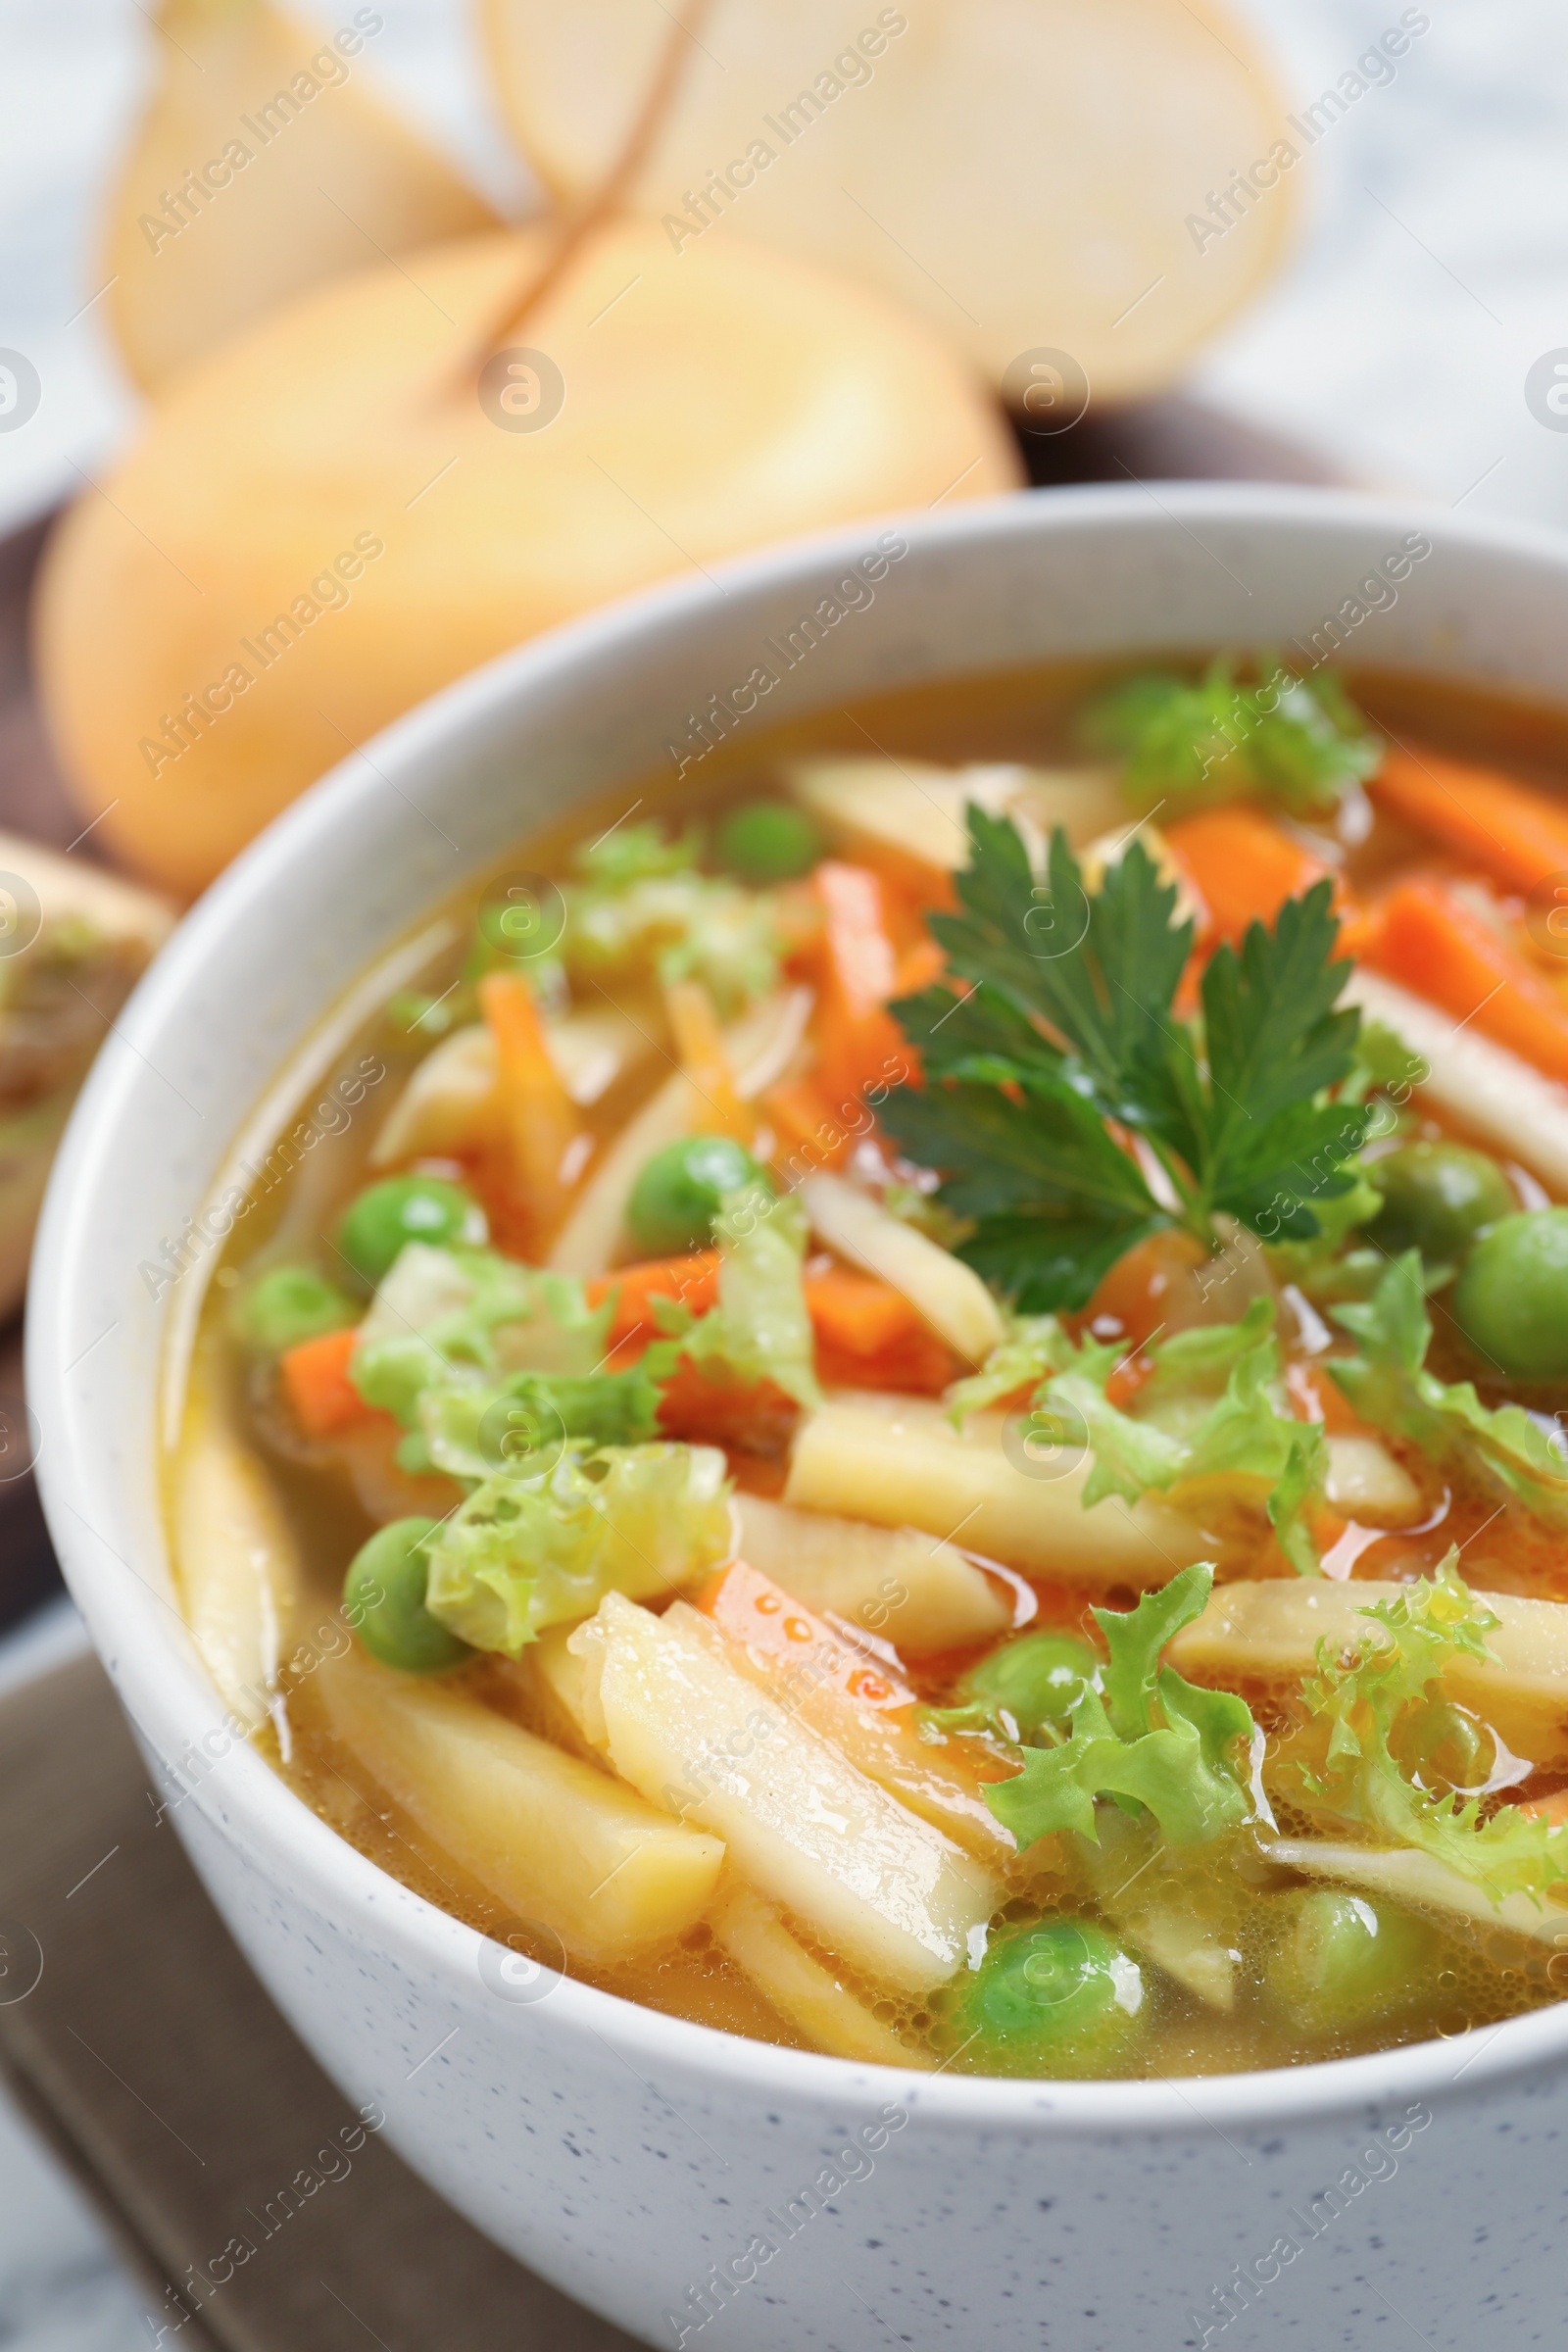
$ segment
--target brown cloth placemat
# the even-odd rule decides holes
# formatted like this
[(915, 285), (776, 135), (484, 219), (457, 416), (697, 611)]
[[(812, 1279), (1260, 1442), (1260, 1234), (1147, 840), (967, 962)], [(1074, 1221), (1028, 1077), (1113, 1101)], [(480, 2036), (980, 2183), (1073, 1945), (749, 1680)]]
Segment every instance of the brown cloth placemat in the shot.
[[(373, 2135), (355, 2148), (357, 2113), (295, 2039), (233, 1944), (155, 1803), (107, 1679), (94, 1659), (80, 1659), (0, 1703), (0, 2066), (25, 2108), (95, 2201), (138, 2279), (156, 2328), (183, 2352), (330, 2352), (358, 2342), (403, 2352), (626, 2352), (632, 2340), (564, 2298), (480, 2236)], [(198, 2285), (236, 2236), (257, 2248), (220, 2288)], [(325, 2183), (282, 2220), (280, 2192), (305, 2167)]]

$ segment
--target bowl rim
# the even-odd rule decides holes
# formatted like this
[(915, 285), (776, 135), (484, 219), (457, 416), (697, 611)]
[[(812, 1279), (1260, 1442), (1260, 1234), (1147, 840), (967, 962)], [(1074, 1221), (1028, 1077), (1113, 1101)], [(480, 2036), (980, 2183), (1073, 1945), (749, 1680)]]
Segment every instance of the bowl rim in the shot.
[[(210, 945), (255, 915), (294, 867), (351, 817), (373, 827), (375, 800), (388, 774), (502, 715), (547, 682), (586, 684), (601, 662), (662, 629), (700, 633), (705, 616), (852, 560), (876, 525), (897, 527), (916, 561), (924, 550), (1051, 538), (1086, 526), (1114, 530), (1241, 522), (1298, 533), (1355, 528), (1425, 529), (1442, 545), (1520, 559), (1568, 575), (1568, 536), (1509, 518), (1459, 516), (1427, 501), (1272, 483), (1129, 482), (999, 495), (949, 509), (863, 518), (646, 588), (500, 654), (392, 722), (336, 765), (280, 813), (196, 902), (126, 1003), (82, 1090), (56, 1159), (34, 1248), (25, 1371), (34, 1413), (61, 1436), (41, 1451), (35, 1475), (69, 1585), (127, 1715), (156, 1749), (141, 1714), (166, 1716), (192, 1743), (228, 1720), (206, 1671), (158, 1619), (153, 1587), (102, 1540), (89, 1555), (66, 1489), (72, 1456), (91, 1462), (90, 1424), (110, 1407), (72, 1396), (64, 1342), (92, 1259), (95, 1200), (116, 1182), (116, 1126), (161, 1027), (199, 986)], [(681, 2019), (564, 1975), (551, 1986), (546, 2013), (607, 2046), (624, 2063), (751, 2090), (759, 2098), (840, 2109), (885, 2084), (930, 2123), (1041, 2134), (1191, 2136), (1197, 2128), (1255, 2130), (1441, 2097), (1469, 2073), (1471, 2092), (1568, 2059), (1568, 2001), (1444, 2038), (1355, 2056), (1234, 2074), (1099, 2082), (959, 2077), (790, 2049)], [(383, 1871), (318, 1817), (247, 1742), (226, 1757), (220, 1801), (197, 1805), (205, 1821), (268, 1879), (287, 1865), (291, 1892), (342, 1926), (401, 1954), (455, 2002), (475, 2004), (483, 1990), (476, 1964), (486, 1938)]]

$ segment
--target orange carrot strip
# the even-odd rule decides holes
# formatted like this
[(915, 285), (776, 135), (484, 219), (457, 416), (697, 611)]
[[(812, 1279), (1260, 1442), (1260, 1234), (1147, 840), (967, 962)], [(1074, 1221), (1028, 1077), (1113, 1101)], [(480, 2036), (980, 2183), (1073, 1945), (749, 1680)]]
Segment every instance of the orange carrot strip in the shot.
[(720, 1572), (697, 1596), (697, 1606), (734, 1641), (774, 1660), (808, 1662), (813, 1687), (832, 1689), (861, 1706), (884, 1712), (914, 1708), (916, 1692), (889, 1669), (872, 1663), (832, 1631), (829, 1625), (743, 1560)]
[(575, 1109), (550, 1055), (536, 1003), (525, 981), (515, 972), (490, 972), (479, 984), (480, 1007), (494, 1039), (511, 1208), (532, 1248), (549, 1240), (564, 1211), (570, 1187), (563, 1172), (567, 1153), (579, 1134)]
[(900, 957), (896, 977), (896, 993), (900, 996), (915, 994), (929, 987), (940, 978), (946, 967), (946, 953), (935, 940), (927, 937), (915, 943)]
[(283, 1390), (299, 1425), (309, 1436), (323, 1436), (370, 1417), (374, 1411), (361, 1396), (349, 1377), (348, 1367), (359, 1333), (352, 1327), (329, 1332), (296, 1345), (279, 1357), (278, 1368)]
[(591, 1278), (584, 1286), (588, 1302), (593, 1307), (613, 1293), (615, 1303), (606, 1345), (614, 1350), (638, 1337), (647, 1342), (660, 1335), (653, 1301), (660, 1297), (685, 1305), (695, 1316), (706, 1312), (717, 1302), (718, 1251), (704, 1250), (666, 1259), (640, 1261), (604, 1276)]
[(1568, 872), (1568, 807), (1544, 792), (1485, 766), (1423, 752), (1419, 758), (1392, 750), (1368, 787), (1376, 803), (1442, 843), (1510, 889), (1526, 894), (1548, 875)]
[(700, 1098), (699, 1124), (704, 1132), (729, 1136), (748, 1146), (754, 1141), (757, 1123), (754, 1112), (738, 1097), (717, 1015), (709, 992), (700, 981), (688, 979), (672, 983), (665, 991), (666, 1009), (680, 1062)]
[(835, 1169), (851, 1156), (858, 1136), (867, 1131), (868, 1118), (862, 1104), (851, 1103), (847, 1118), (837, 1115), (832, 1099), (818, 1080), (810, 1076), (768, 1089), (760, 1103), (775, 1135), (774, 1164), (798, 1177), (821, 1168)]
[(1419, 877), (1396, 885), (1383, 902), (1367, 958), (1397, 981), (1491, 1037), (1553, 1078), (1568, 1081), (1568, 1006), (1523, 955), (1440, 880)]
[(879, 1352), (868, 1355), (842, 1348), (819, 1334), (814, 1361), (817, 1378), (824, 1388), (862, 1388), (874, 1391), (938, 1396), (966, 1368), (935, 1333), (923, 1327), (908, 1333)]
[(698, 1601), (722, 1638), (729, 1661), (895, 1795), (975, 1851), (994, 1855), (1008, 1849), (981, 1793), (986, 1783), (1011, 1776), (1012, 1764), (962, 1740), (935, 1748), (918, 1737), (915, 1692), (892, 1665), (867, 1653), (748, 1563), (740, 1560), (710, 1583)]
[[(1237, 944), (1252, 920), (1272, 921), (1285, 900), (1301, 895), (1331, 869), (1255, 808), (1246, 804), (1227, 804), (1180, 818), (1163, 830), (1170, 850), (1210, 912), (1215, 938)], [(1342, 886), (1336, 885), (1336, 910), (1344, 912), (1348, 903)]]
[(862, 1358), (876, 1356), (924, 1328), (919, 1315), (904, 1295), (875, 1277), (839, 1266), (807, 1277), (803, 1288), (817, 1339), (847, 1354)]
[(704, 1371), (682, 1357), (673, 1378), (663, 1386), (658, 1417), (661, 1431), (669, 1438), (716, 1445), (742, 1454), (780, 1458), (786, 1453), (800, 1411), (794, 1400), (769, 1380), (751, 1385), (707, 1377)]
[(1354, 1433), (1376, 1434), (1356, 1414), (1344, 1395), (1322, 1365), (1298, 1359), (1286, 1364), (1284, 1383), (1298, 1418), (1321, 1423), (1329, 1433)]
[(824, 954), (815, 1023), (822, 1081), (835, 1103), (853, 1100), (879, 1078), (886, 1079), (906, 1056), (901, 1031), (886, 1007), (898, 985), (897, 956), (884, 918), (883, 888), (878, 876), (865, 867), (829, 859), (817, 867), (812, 881), (824, 912)]

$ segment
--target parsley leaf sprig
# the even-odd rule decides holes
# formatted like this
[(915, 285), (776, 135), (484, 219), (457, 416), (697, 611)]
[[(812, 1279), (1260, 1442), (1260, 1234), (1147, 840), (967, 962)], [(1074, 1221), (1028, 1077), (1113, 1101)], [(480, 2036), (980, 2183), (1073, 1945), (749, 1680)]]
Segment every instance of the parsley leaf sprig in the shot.
[(921, 1056), (927, 1084), (890, 1096), (882, 1119), (909, 1157), (942, 1173), (941, 1202), (970, 1225), (958, 1252), (1025, 1312), (1083, 1305), (1107, 1268), (1144, 1235), (1176, 1224), (1217, 1247), (1216, 1218), (1229, 1217), (1269, 1241), (1309, 1240), (1320, 1231), (1312, 1200), (1336, 1199), (1355, 1181), (1346, 1168), (1364, 1139), (1371, 1111), (1327, 1098), (1352, 1067), (1360, 1015), (1335, 1005), (1352, 967), (1332, 957), (1338, 931), (1327, 880), (1282, 907), (1272, 931), (1254, 923), (1238, 954), (1221, 946), (1202, 975), (1200, 1026), (1176, 1016), (1173, 1003), (1193, 946), (1193, 923), (1177, 918), (1177, 894), (1136, 840), (1091, 897), (1062, 831), (1054, 833), (1044, 873), (1036, 876), (1014, 823), (969, 808), (970, 864), (956, 879), (961, 910), (928, 918), (965, 998), (940, 984), (892, 1007)]

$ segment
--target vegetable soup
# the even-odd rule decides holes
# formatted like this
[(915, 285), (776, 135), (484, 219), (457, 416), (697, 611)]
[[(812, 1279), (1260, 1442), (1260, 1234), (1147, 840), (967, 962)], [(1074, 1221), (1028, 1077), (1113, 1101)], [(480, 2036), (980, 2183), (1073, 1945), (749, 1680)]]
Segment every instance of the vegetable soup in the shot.
[[(1188, 2075), (1320, 2059), (1460, 2031), (1556, 1998), (1568, 1962), (1568, 718), (1432, 680), (1291, 670), (1265, 653), (1153, 666), (1076, 665), (888, 697), (697, 762), (684, 786), (638, 785), (527, 845), (385, 961), (369, 1020), (301, 1059), (296, 1110), (201, 1230), (230, 1229), (201, 1312), (167, 1477), (172, 1543), (192, 1630), (229, 1704), (297, 1793), (368, 1856), (488, 1936), (499, 1991), (547, 1990), (534, 1960), (659, 2008), (765, 2040), (908, 2067), (1028, 2077)], [(191, 1263), (172, 1245), (155, 1288)]]

